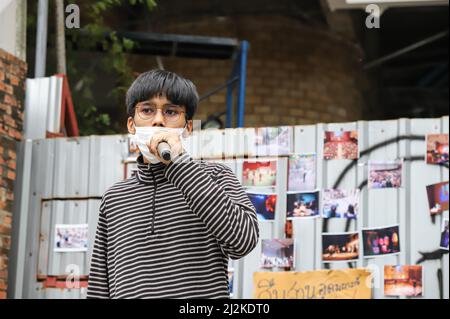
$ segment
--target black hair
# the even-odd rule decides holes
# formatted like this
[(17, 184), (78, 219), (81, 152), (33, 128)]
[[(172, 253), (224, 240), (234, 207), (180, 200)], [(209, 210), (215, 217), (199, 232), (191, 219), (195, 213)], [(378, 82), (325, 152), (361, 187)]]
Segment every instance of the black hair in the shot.
[(126, 97), (127, 115), (134, 118), (135, 112), (135, 108), (138, 103), (145, 101), (157, 96), (164, 96), (173, 103), (177, 105), (182, 105), (186, 107), (186, 116), (187, 120), (191, 120), (195, 114), (199, 101), (199, 96), (196, 87), (191, 81), (171, 72), (163, 70), (150, 70), (150, 71), (140, 74), (127, 91)]

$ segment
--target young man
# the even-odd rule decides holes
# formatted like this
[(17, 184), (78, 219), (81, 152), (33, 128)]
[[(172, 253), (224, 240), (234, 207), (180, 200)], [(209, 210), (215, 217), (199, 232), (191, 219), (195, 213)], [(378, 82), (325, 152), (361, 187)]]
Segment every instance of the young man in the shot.
[[(138, 158), (138, 169), (135, 175), (116, 184), (106, 191), (101, 201), (98, 226), (91, 263), (87, 298), (229, 298), (228, 285), (228, 258), (237, 259), (243, 257), (253, 250), (259, 239), (258, 223), (255, 209), (232, 171), (224, 165), (192, 160), (189, 154), (184, 150), (181, 135), (182, 131), (192, 132), (192, 119), (198, 105), (198, 94), (192, 82), (170, 72), (155, 70), (140, 75), (128, 90), (127, 95), (128, 129), (130, 134), (136, 134), (141, 154)], [(157, 148), (160, 141), (170, 145), (172, 160), (167, 162), (160, 158)]]

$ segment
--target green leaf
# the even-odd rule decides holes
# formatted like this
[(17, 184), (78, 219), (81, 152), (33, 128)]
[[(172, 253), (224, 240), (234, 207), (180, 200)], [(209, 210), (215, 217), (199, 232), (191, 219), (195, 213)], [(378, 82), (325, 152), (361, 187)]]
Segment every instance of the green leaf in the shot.
[(149, 11), (153, 10), (155, 6), (156, 7), (157, 6), (156, 2), (153, 0), (147, 0), (147, 7)]
[(129, 39), (125, 38), (123, 38), (122, 43), (123, 41), (123, 45), (126, 51), (129, 51), (133, 49), (135, 44), (135, 42)]

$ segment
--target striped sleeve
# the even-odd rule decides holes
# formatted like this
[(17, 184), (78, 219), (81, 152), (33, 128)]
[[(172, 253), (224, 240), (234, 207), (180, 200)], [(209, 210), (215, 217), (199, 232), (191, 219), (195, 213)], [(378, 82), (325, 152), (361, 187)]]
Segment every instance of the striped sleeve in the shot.
[(107, 241), (108, 235), (107, 220), (105, 215), (106, 203), (104, 196), (100, 205), (100, 210), (94, 245), (90, 265), (90, 270), (88, 282), (87, 297), (88, 299), (95, 298), (106, 299), (110, 298), (108, 279), (107, 256)]
[(259, 229), (256, 211), (235, 175), (228, 167), (220, 165), (220, 170), (215, 176), (211, 176), (204, 171), (199, 162), (193, 161), (188, 154), (184, 153), (167, 166), (165, 173), (168, 180), (182, 192), (193, 212), (201, 218), (209, 230), (217, 239), (224, 254), (233, 259), (238, 259), (244, 257), (254, 249), (259, 239)]

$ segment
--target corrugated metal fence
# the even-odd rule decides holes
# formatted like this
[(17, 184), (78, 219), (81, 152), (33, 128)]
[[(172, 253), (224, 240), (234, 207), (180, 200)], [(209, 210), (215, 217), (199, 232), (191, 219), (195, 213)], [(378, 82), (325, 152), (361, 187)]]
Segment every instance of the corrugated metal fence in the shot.
[[(63, 282), (75, 264), (75, 273), (84, 278), (88, 275), (89, 260), (96, 227), (99, 202), (104, 191), (112, 184), (124, 178), (127, 170), (128, 146), (127, 136), (92, 136), (75, 139), (54, 139), (27, 141), (22, 144), (24, 157), (19, 164), (22, 172), (17, 185), (13, 251), (11, 263), (10, 297), (23, 298), (85, 298), (86, 287), (70, 289), (58, 287), (58, 281)], [(368, 178), (367, 163), (369, 159), (386, 160), (404, 158), (404, 188), (376, 191), (362, 190), (359, 219), (350, 224), (350, 231), (359, 231), (364, 228), (399, 224), (402, 249), (400, 255), (357, 260), (353, 266), (375, 268), (373, 298), (383, 298), (383, 265), (414, 264), (421, 257), (419, 252), (433, 251), (439, 248), (441, 218), (448, 217), (448, 211), (433, 223), (428, 212), (428, 205), (425, 186), (448, 180), (448, 168), (429, 165), (416, 157), (425, 157), (425, 134), (448, 133), (448, 117), (440, 119), (422, 119), (326, 124), (292, 127), (292, 151), (299, 154), (308, 153), (317, 153), (317, 185), (319, 189), (334, 188), (341, 177), (338, 187), (344, 189), (355, 189)], [(321, 238), (323, 227), (323, 219), (299, 219), (293, 221), (293, 232), (296, 243), (296, 271), (318, 270), (324, 268), (321, 258)], [(323, 161), (323, 131), (358, 131), (360, 150), (364, 151), (377, 144), (394, 139), (393, 142), (368, 153), (363, 152), (358, 162), (342, 160), (334, 161)], [(277, 180), (275, 191), (278, 197), (276, 209), (279, 213), (273, 222), (260, 222), (261, 239), (284, 238), (286, 204), (288, 157), (277, 157)], [(55, 224), (89, 224), (89, 248), (87, 252), (54, 252)], [(260, 256), (261, 248), (260, 244), (250, 255), (234, 263), (235, 274), (234, 298), (253, 298), (253, 272), (260, 271)], [(425, 261), (424, 266), (424, 298), (439, 298), (438, 270), (443, 269), (443, 298), (449, 298), (449, 262), (447, 253), (441, 260)], [(211, 132), (202, 139), (202, 143), (212, 145), (214, 149), (208, 149), (206, 153), (219, 155), (231, 146), (230, 140), (242, 141), (244, 135), (251, 141), (253, 135), (251, 128)], [(331, 219), (328, 225), (328, 232), (345, 232), (346, 220)], [(241, 179), (243, 159), (230, 159), (224, 161)], [(347, 263), (333, 263), (330, 269), (347, 268)], [(205, 154), (205, 149), (201, 152), (197, 149), (196, 154)], [(423, 136), (411, 140), (411, 136)], [(242, 155), (241, 144), (238, 153)]]

